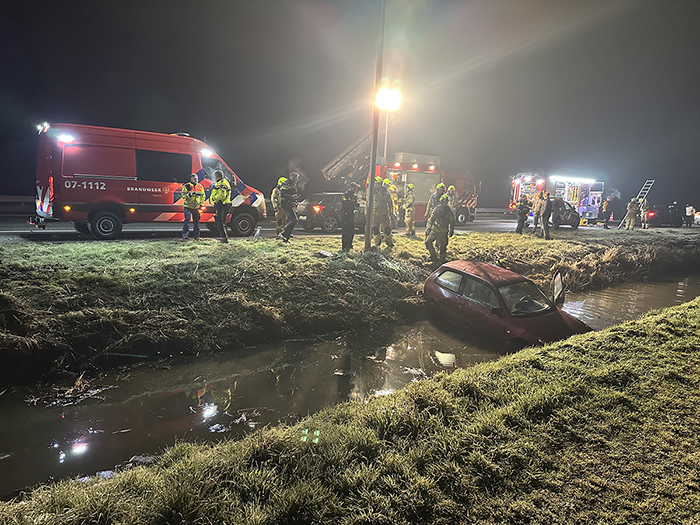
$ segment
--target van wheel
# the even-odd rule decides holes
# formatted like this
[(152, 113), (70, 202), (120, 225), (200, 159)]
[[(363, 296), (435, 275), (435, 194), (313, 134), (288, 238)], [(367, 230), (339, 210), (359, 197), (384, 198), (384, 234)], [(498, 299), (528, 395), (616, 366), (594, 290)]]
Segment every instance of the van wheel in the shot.
[(460, 226), (462, 226), (466, 224), (466, 222), (470, 221), (470, 215), (468, 209), (467, 209), (463, 207), (459, 208), (456, 217), (456, 224)]
[(95, 214), (90, 221), (90, 230), (93, 236), (98, 239), (105, 240), (115, 239), (121, 232), (122, 228), (122, 222), (114, 213), (103, 211)]
[(252, 235), (256, 225), (256, 220), (250, 213), (244, 212), (240, 212), (231, 218), (230, 226), (235, 236), (243, 236), (243, 237)]
[(571, 226), (572, 226), (572, 229), (577, 229), (579, 225), (579, 223), (578, 222), (574, 222)]
[(560, 217), (556, 217), (553, 222), (553, 225), (554, 229), (559, 229), (561, 222), (561, 221)]
[(89, 224), (86, 222), (74, 222), (73, 224), (76, 231), (81, 234), (86, 235), (90, 235)]

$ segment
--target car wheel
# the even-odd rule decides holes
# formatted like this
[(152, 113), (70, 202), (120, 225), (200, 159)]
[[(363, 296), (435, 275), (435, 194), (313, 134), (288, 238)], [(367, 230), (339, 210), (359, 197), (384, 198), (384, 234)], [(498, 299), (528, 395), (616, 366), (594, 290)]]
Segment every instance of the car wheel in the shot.
[(330, 216), (325, 217), (323, 221), (323, 225), (322, 227), (324, 232), (329, 233), (334, 233), (338, 230), (339, 222), (337, 217), (333, 215), (328, 215)]
[(256, 225), (256, 220), (249, 212), (241, 212), (236, 214), (231, 218), (230, 225), (234, 235), (243, 237), (252, 235)]
[(554, 229), (559, 229), (561, 222), (561, 221), (560, 217), (556, 217), (553, 222), (553, 225)]
[(302, 225), (302, 227), (306, 232), (310, 232), (314, 231), (315, 227), (313, 224), (310, 224), (306, 222)]
[(122, 229), (122, 222), (116, 215), (110, 212), (104, 211), (95, 214), (90, 221), (90, 231), (92, 235), (98, 239), (105, 240), (115, 239), (120, 233)]
[(577, 229), (579, 227), (580, 219), (579, 220), (577, 223), (576, 221), (571, 224), (572, 228), (573, 229)]
[(73, 224), (76, 231), (81, 234), (86, 235), (90, 235), (89, 224), (86, 222), (74, 222)]
[(468, 209), (461, 207), (463, 208), (459, 208), (456, 217), (456, 224), (460, 226), (462, 226), (466, 224), (466, 222), (470, 221), (470, 215)]

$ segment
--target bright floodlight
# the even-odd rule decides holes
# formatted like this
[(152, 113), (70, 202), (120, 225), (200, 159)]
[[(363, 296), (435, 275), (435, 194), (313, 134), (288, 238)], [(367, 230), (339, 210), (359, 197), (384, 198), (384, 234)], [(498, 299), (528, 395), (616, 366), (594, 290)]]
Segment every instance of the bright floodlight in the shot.
[(214, 153), (210, 150), (206, 148), (203, 148), (201, 151), (202, 156), (209, 157), (211, 157), (213, 154)]
[(376, 104), (379, 109), (394, 111), (400, 106), (401, 96), (399, 89), (390, 89), (386, 87), (382, 87), (376, 95)]
[(63, 134), (58, 137), (59, 142), (66, 143), (66, 144), (71, 143), (74, 141), (74, 137), (71, 135), (67, 134)]

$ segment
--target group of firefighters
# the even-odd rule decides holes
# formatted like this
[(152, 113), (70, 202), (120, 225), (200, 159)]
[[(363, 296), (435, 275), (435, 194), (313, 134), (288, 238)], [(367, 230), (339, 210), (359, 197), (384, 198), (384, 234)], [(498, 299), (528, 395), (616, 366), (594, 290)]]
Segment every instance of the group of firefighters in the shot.
[[(446, 188), (444, 183), (439, 183), (428, 201), (425, 215), (427, 223), (425, 245), (433, 262), (445, 261), (449, 236), (454, 236), (455, 216), (458, 203), (456, 188), (452, 185)], [(389, 249), (394, 246), (392, 231), (395, 219), (399, 211), (399, 201), (397, 189), (391, 180), (377, 176), (374, 182), (375, 186), (374, 207), (371, 228), (374, 247), (380, 247), (384, 242)], [(277, 237), (285, 243), (289, 241), (293, 229), (297, 222), (295, 210), (296, 201), (299, 196), (296, 185), (298, 181), (298, 174), (294, 172), (287, 177), (281, 177), (271, 194), (271, 201), (275, 214)], [(342, 252), (351, 250), (355, 227), (354, 222), (355, 211), (359, 207), (357, 196), (358, 185), (354, 182), (349, 184), (341, 199)], [(406, 235), (415, 237), (415, 197), (413, 184), (408, 184), (403, 200), (403, 206), (405, 213)]]

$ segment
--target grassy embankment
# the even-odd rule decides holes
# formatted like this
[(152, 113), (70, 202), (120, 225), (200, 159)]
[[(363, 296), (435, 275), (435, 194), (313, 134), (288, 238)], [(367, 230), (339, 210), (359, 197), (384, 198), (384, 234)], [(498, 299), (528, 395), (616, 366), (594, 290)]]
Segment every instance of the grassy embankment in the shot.
[[(378, 329), (421, 313), (420, 301), (411, 300), (431, 270), (422, 240), (397, 236), (397, 245), (393, 252), (342, 255), (328, 259), (317, 256), (318, 250), (338, 251), (338, 237), (296, 238), (287, 246), (275, 240), (238, 240), (226, 246), (213, 242), (143, 241), (56, 243), (28, 243), (0, 246), (0, 381), (0, 385), (35, 381), (38, 377), (74, 379), (79, 372), (174, 355), (189, 355), (235, 349), (262, 342), (360, 329)], [(457, 235), (450, 240), (449, 259), (463, 258), (493, 262), (504, 258), (513, 270), (526, 274), (546, 289), (554, 268), (562, 269), (569, 291), (606, 286), (616, 282), (641, 280), (666, 271), (696, 267), (700, 261), (700, 235), (680, 230), (637, 231), (559, 230), (556, 241), (546, 242), (528, 235), (474, 233)]]
[[(700, 522), (700, 298), (689, 303), (647, 315), (638, 320), (543, 347), (527, 349), (505, 358), (414, 384), (386, 398), (344, 404), (324, 410), (295, 426), (265, 429), (242, 440), (209, 445), (179, 444), (163, 453), (154, 466), (122, 472), (110, 480), (68, 481), (37, 490), (22, 501), (0, 504), (0, 523), (103, 524), (245, 523), (250, 524), (329, 523), (337, 524), (458, 523), (496, 523), (596, 524), (605, 523), (687, 524)], [(318, 431), (318, 442), (303, 437)]]

